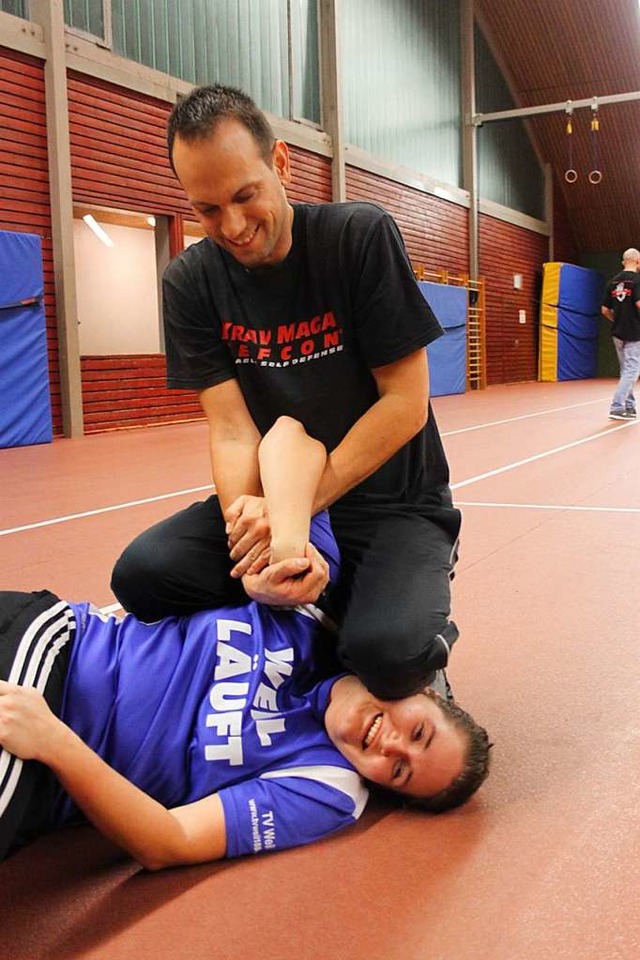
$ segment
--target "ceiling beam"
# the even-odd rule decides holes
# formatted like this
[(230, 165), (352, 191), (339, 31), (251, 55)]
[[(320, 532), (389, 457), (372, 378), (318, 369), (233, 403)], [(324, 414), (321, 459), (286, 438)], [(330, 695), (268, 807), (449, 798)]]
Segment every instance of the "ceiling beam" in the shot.
[(473, 125), (480, 126), (487, 122), (508, 120), (555, 112), (565, 112), (570, 113), (576, 109), (591, 107), (592, 109), (596, 109), (603, 105), (640, 100), (640, 91), (619, 94), (607, 95), (600, 97), (595, 96), (591, 98), (540, 105), (526, 108), (522, 108), (489, 113), (477, 113), (473, 115), (472, 120)]

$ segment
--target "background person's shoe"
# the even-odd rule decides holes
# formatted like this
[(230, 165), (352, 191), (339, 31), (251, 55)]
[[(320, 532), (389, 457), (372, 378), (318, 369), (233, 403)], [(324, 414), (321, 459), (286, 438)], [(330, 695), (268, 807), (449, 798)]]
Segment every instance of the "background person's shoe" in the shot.
[(620, 411), (611, 411), (609, 414), (609, 419), (625, 421), (626, 420), (632, 420), (637, 419), (636, 414), (633, 412), (622, 410)]

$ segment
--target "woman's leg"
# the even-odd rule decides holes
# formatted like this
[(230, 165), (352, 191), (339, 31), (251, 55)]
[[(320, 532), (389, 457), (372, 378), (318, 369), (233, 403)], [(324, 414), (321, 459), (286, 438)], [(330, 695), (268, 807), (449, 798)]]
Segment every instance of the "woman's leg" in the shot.
[(343, 663), (357, 674), (370, 691), (383, 699), (394, 699), (410, 695), (422, 689), (433, 680), (435, 671), (446, 666), (450, 649), (458, 636), (456, 625), (450, 619), (450, 582), (456, 557), (456, 542), (436, 523), (419, 515), (407, 514), (379, 519), (375, 532), (355, 569), (350, 596), (339, 638), (338, 650)]
[[(52, 711), (56, 714), (60, 712), (66, 674), (75, 628), (72, 610), (50, 592), (44, 591), (37, 593), (0, 592), (0, 679), (37, 688), (41, 692)], [(0, 747), (0, 859), (4, 858), (11, 850), (49, 827), (51, 811), (57, 788), (55, 777), (45, 766), (34, 761), (22, 761)]]
[(205, 501), (196, 503), (143, 532), (126, 548), (114, 567), (111, 585), (113, 592), (125, 609), (144, 622), (154, 622), (169, 615), (185, 615), (201, 610), (229, 604), (246, 602), (247, 598), (240, 582), (229, 577), (232, 564), (229, 557), (224, 521), (217, 497), (213, 496)]

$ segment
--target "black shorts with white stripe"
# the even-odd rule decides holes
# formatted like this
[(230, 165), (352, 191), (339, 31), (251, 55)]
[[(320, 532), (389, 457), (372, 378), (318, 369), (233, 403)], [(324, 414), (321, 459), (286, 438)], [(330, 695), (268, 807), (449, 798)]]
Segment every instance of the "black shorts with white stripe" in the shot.
[[(0, 591), (0, 679), (16, 684), (34, 687), (42, 693), (48, 705), (56, 715), (60, 714), (65, 681), (75, 630), (75, 618), (69, 605), (48, 591), (25, 593)], [(59, 789), (56, 779), (46, 766), (34, 761), (23, 761), (0, 748), (0, 859), (50, 827), (54, 802)]]

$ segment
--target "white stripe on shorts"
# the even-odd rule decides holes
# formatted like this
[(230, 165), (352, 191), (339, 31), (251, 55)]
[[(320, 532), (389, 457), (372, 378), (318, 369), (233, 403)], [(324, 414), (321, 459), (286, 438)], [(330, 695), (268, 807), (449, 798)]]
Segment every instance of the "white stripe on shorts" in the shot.
[[(33, 687), (42, 693), (45, 688), (58, 653), (71, 639), (75, 622), (73, 612), (66, 602), (60, 601), (39, 615), (29, 626), (20, 640), (7, 682)], [(23, 761), (1, 748), (0, 753), (0, 818), (12, 800), (21, 773)]]

